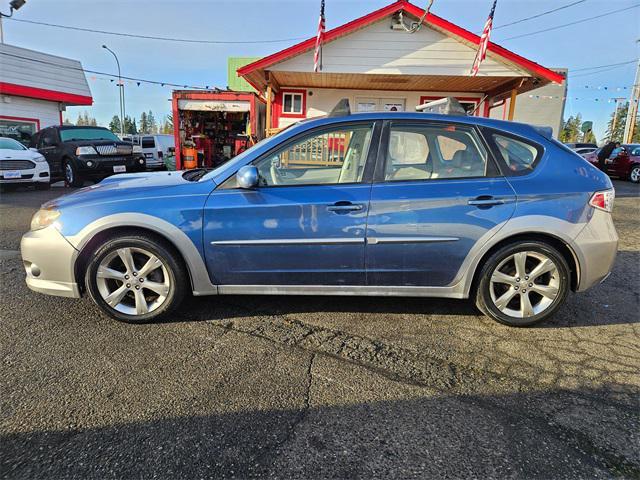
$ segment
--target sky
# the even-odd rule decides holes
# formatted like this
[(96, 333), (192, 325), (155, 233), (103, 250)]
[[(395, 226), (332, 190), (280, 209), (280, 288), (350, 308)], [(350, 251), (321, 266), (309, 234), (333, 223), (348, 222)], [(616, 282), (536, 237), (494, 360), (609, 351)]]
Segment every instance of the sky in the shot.
[[(277, 1), (273, 0), (196, 1), (160, 0), (101, 1), (97, 0), (27, 0), (27, 4), (14, 14), (16, 18), (101, 30), (180, 38), (254, 42), (241, 44), (193, 44), (118, 37), (103, 34), (73, 31), (3, 20), (5, 43), (79, 60), (85, 69), (117, 73), (114, 57), (100, 46), (106, 43), (119, 57), (123, 75), (178, 84), (227, 87), (227, 57), (232, 56), (264, 56), (287, 47), (302, 39), (315, 36), (320, 0)], [(492, 41), (547, 67), (567, 67), (570, 71), (565, 117), (581, 113), (584, 120), (592, 120), (598, 141), (602, 139), (608, 118), (614, 108), (613, 97), (629, 97), (637, 66), (633, 63), (611, 68), (582, 70), (571, 74), (572, 70), (630, 61), (639, 58), (640, 51), (640, 8), (635, 8), (587, 22), (518, 39), (508, 38), (640, 4), (640, 0), (590, 0), (545, 16), (504, 28), (497, 28), (501, 25), (571, 3), (576, 0), (498, 0), (494, 21)], [(493, 0), (434, 0), (432, 12), (474, 32), (482, 31)], [(127, 113), (139, 118), (141, 112), (151, 110), (158, 119), (170, 113), (171, 87), (130, 83), (125, 86)], [(66, 114), (73, 122), (84, 109), (104, 126), (120, 111), (116, 84), (101, 76), (87, 74), (94, 101), (93, 107), (71, 107)], [(389, 4), (393, 0), (326, 0), (327, 30)], [(8, 0), (0, 0), (1, 11), (8, 12)], [(423, 9), (427, 1), (413, 0)]]

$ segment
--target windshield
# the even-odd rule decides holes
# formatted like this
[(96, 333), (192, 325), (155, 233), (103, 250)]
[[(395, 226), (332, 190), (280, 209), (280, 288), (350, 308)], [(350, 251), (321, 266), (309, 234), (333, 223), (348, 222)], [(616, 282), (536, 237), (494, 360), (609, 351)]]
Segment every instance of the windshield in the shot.
[(26, 150), (27, 148), (23, 145), (17, 141), (10, 138), (0, 137), (0, 149), (11, 150)]
[(79, 140), (103, 140), (120, 141), (118, 137), (110, 131), (102, 128), (76, 128), (72, 129), (64, 129), (60, 130), (61, 142)]

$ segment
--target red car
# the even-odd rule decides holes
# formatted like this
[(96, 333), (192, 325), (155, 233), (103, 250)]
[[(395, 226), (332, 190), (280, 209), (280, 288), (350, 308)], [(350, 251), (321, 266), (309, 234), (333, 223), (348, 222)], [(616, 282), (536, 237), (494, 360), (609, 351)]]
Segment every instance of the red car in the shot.
[[(640, 183), (640, 144), (623, 144), (623, 150), (614, 159), (605, 159), (605, 170), (608, 175), (626, 179), (636, 183)], [(597, 148), (594, 152), (584, 155), (584, 158), (594, 165), (598, 167), (598, 154), (601, 150)]]

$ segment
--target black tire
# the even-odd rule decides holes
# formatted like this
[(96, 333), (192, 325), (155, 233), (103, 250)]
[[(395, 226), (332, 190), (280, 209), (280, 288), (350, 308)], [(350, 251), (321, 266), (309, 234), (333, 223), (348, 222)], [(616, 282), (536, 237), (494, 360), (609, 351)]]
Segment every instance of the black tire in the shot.
[(48, 190), (51, 188), (51, 184), (49, 182), (45, 183), (41, 182), (36, 182), (34, 185), (36, 190)]
[(629, 175), (629, 180), (634, 183), (640, 183), (640, 164), (638, 165), (633, 165), (631, 169)]
[[(555, 248), (545, 242), (532, 240), (507, 245), (494, 252), (484, 263), (477, 281), (475, 292), (475, 303), (479, 310), (489, 317), (503, 324), (516, 327), (524, 327), (533, 325), (541, 322), (553, 315), (564, 302), (570, 289), (570, 270), (562, 254)], [(552, 276), (558, 283), (556, 296), (546, 308), (538, 313), (530, 316), (516, 317), (505, 314), (495, 305), (491, 295), (491, 278), (497, 267), (511, 256), (519, 252), (532, 252), (541, 254), (547, 257), (555, 264), (557, 271), (557, 280), (556, 275)]]
[(63, 163), (63, 171), (65, 178), (65, 185), (78, 188), (84, 186), (84, 180), (79, 173), (77, 168), (74, 162), (70, 159), (65, 159)]
[[(185, 268), (179, 256), (170, 245), (156, 238), (142, 234), (132, 234), (109, 239), (99, 246), (92, 255), (86, 270), (85, 279), (86, 288), (90, 296), (102, 311), (111, 317), (119, 321), (136, 324), (153, 322), (168, 316), (181, 304), (187, 292), (190, 281)], [(98, 286), (97, 271), (104, 259), (118, 251), (125, 248), (134, 249), (140, 249), (153, 254), (163, 263), (170, 285), (164, 301), (155, 309), (145, 314), (129, 314), (115, 309), (106, 302)], [(131, 290), (124, 297), (123, 302), (135, 303), (135, 291)], [(135, 267), (141, 271), (140, 260), (136, 265), (134, 260)], [(115, 283), (113, 289), (124, 284), (124, 283)], [(117, 307), (123, 308), (120, 303)], [(164, 276), (164, 270), (160, 273)], [(153, 292), (147, 291), (148, 294)]]

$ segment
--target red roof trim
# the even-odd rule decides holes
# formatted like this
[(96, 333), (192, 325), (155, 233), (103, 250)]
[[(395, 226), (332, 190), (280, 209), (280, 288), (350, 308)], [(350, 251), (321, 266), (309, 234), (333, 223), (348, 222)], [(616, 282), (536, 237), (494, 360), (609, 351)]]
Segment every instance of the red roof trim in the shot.
[(92, 97), (64, 92), (25, 86), (4, 82), (0, 82), (0, 94), (6, 94), (38, 99), (65, 103), (71, 105), (92, 105), (93, 101)]
[[(324, 40), (328, 42), (372, 23), (400, 10), (404, 11), (419, 18), (425, 11), (405, 0), (399, 0), (391, 4), (326, 32)], [(262, 69), (314, 48), (315, 44), (315, 36), (291, 47), (275, 53), (238, 69), (237, 72), (238, 76), (244, 76), (258, 69)], [(564, 76), (512, 52), (494, 43), (488, 42), (488, 50), (518, 65), (527, 70), (556, 83), (564, 82)], [(446, 20), (433, 14), (429, 13), (424, 22), (440, 28), (451, 34), (478, 45), (480, 41), (479, 36)]]

